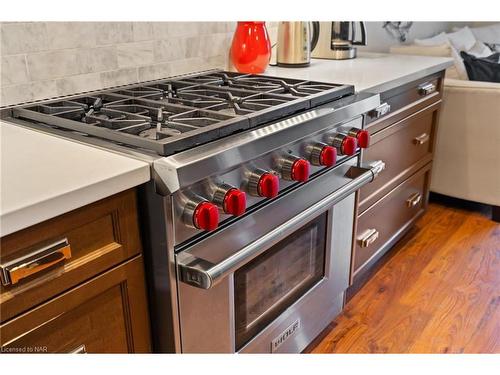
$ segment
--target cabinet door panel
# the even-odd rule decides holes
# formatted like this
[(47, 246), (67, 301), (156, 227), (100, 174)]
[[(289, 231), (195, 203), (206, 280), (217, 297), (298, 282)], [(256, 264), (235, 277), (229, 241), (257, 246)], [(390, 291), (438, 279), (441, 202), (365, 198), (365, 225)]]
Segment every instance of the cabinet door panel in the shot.
[(142, 257), (139, 256), (102, 274), (79, 286), (11, 320), (0, 326), (0, 342), (3, 352), (37, 352), (60, 353), (80, 352), (97, 353), (119, 353), (150, 352), (149, 319), (146, 300)]
[(354, 278), (367, 267), (372, 263), (373, 258), (378, 258), (386, 251), (390, 248), (396, 238), (423, 213), (426, 207), (431, 164), (430, 163), (414, 175), (390, 192), (388, 194), (358, 217), (356, 241), (354, 253), (353, 272)]
[[(4, 237), (1, 240), (0, 264), (4, 272), (9, 269), (16, 269), (16, 265), (24, 265), (25, 270), (16, 271), (23, 276), (18, 279), (4, 275), (0, 289), (0, 323), (8, 320), (51, 298), (140, 253), (141, 249), (137, 213), (135, 190), (132, 189), (94, 203)], [(62, 241), (66, 244), (64, 258), (59, 251), (53, 252)], [(32, 268), (28, 264), (40, 264), (40, 258), (49, 265)], [(9, 276), (15, 276), (13, 271)]]
[(414, 114), (374, 135), (372, 145), (364, 151), (363, 160), (383, 160), (386, 165), (385, 170), (379, 175), (377, 179), (361, 188), (359, 194), (360, 198), (359, 211), (361, 213), (399, 184), (432, 160), (439, 104), (436, 104)]

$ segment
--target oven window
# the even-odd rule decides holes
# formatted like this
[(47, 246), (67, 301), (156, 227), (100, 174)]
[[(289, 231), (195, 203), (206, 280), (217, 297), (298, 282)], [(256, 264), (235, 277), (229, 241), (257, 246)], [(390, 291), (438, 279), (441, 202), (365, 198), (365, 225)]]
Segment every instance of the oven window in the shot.
[(324, 277), (324, 271), (326, 239), (326, 213), (324, 213), (268, 250), (263, 254), (236, 271), (234, 275), (235, 319), (236, 350), (238, 350), (312, 287)]

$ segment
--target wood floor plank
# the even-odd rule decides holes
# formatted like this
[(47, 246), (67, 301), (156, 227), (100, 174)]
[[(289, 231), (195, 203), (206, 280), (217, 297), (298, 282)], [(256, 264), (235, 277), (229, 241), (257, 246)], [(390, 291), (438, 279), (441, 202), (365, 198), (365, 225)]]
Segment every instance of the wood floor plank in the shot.
[(500, 226), (481, 213), (431, 202), (428, 212), (416, 224), (417, 230), (394, 250), (398, 251), (349, 302), (343, 312), (334, 322), (331, 329), (310, 351), (314, 353), (441, 353), (445, 352), (490, 353), (500, 352)]
[[(412, 352), (456, 352), (460, 353), (464, 351), (465, 344), (471, 339), (492, 298), (496, 298), (498, 286), (500, 282), (498, 271), (491, 273), (492, 267), (487, 266), (491, 264), (498, 270), (498, 264), (495, 260), (495, 247), (487, 240), (491, 235), (491, 230), (480, 221), (469, 217), (460, 227), (467, 227), (451, 238), (442, 250), (441, 256), (434, 262), (429, 263), (419, 281), (413, 286), (413, 290), (405, 296), (407, 304), (413, 301), (421, 301), (425, 310), (433, 317), (411, 349)], [(433, 292), (431, 296), (427, 296), (427, 292), (420, 292), (423, 287)]]

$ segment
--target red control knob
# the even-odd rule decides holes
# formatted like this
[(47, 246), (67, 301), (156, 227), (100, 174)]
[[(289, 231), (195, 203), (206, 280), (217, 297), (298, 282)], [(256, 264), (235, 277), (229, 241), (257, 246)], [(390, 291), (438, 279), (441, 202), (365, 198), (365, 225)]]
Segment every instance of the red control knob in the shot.
[(368, 148), (370, 144), (370, 135), (368, 131), (366, 130), (359, 130), (355, 128), (353, 128), (353, 134), (352, 134), (357, 140), (358, 146), (361, 148)]
[(342, 140), (340, 149), (341, 153), (341, 154), (351, 156), (355, 154), (357, 147), (357, 139), (353, 137), (349, 136), (347, 136)]
[(354, 155), (358, 147), (357, 140), (352, 132), (355, 130), (358, 131), (358, 129), (352, 129), (348, 132), (354, 136), (342, 133), (337, 133), (332, 136), (329, 140), (329, 144), (330, 144), (337, 149), (337, 153), (341, 155), (350, 155), (348, 156)]
[(277, 197), (279, 190), (279, 180), (278, 176), (272, 173), (266, 172), (261, 175), (258, 181), (257, 188), (258, 195), (263, 197), (272, 198)]
[(292, 166), (290, 175), (291, 179), (296, 181), (303, 182), (307, 181), (309, 177), (309, 174), (310, 164), (307, 160), (303, 159), (299, 159), (294, 162)]
[(230, 214), (236, 216), (240, 216), (245, 212), (246, 208), (246, 196), (245, 192), (235, 188), (231, 188), (225, 195), (223, 201), (223, 209), (225, 213)]
[(215, 230), (218, 226), (219, 216), (219, 212), (218, 207), (214, 204), (205, 201), (198, 204), (195, 209), (193, 215), (193, 223), (196, 228), (201, 229), (208, 231)]
[(335, 165), (336, 161), (337, 153), (335, 148), (331, 146), (324, 146), (321, 150), (321, 151), (319, 155), (319, 164), (328, 167)]

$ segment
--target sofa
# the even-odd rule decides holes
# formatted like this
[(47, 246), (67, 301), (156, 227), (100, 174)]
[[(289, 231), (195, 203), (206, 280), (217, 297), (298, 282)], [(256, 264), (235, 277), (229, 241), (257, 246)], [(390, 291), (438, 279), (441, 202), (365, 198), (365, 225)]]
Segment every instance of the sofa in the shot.
[[(460, 77), (456, 64), (446, 71), (444, 83), (443, 100), (436, 140), (436, 146), (431, 181), (431, 191), (453, 197), (490, 205), (492, 206), (492, 219), (500, 223), (500, 83), (470, 81), (465, 77)], [(405, 45), (392, 47), (390, 53), (435, 56), (452, 56), (452, 47), (445, 44), (427, 46), (423, 45)]]

